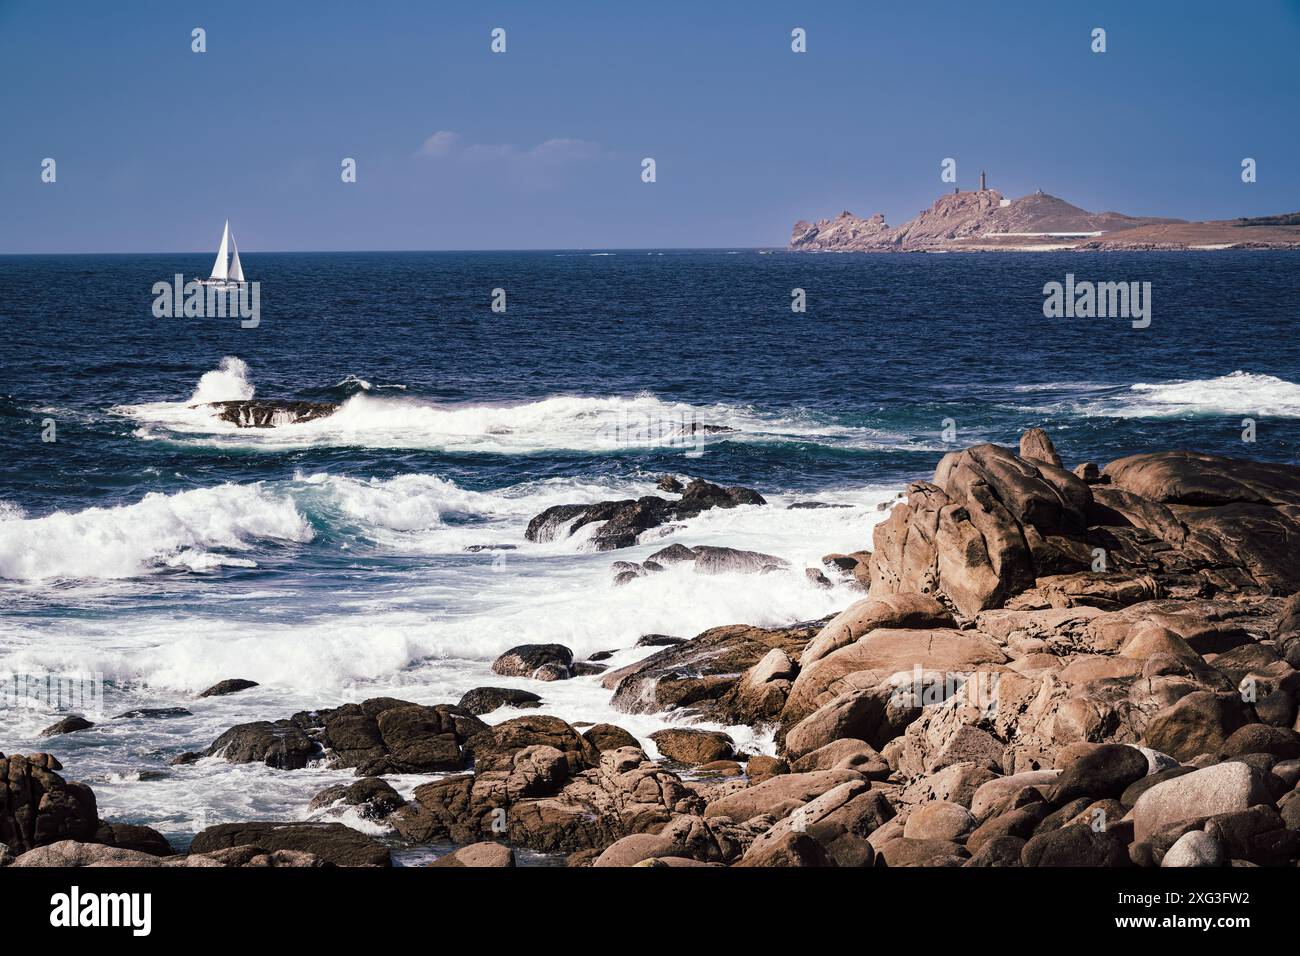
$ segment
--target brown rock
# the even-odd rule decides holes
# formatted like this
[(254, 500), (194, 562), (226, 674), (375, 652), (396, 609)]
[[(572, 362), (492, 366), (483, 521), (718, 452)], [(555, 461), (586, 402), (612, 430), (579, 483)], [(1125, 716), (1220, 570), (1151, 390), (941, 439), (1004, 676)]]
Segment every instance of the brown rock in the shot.
[(1036, 427), (1028, 430), (1022, 434), (1019, 444), (1019, 457), (1023, 459), (1033, 459), (1047, 463), (1056, 467), (1062, 467), (1062, 462), (1050, 438), (1045, 430)]
[(689, 765), (707, 764), (711, 762), (730, 759), (734, 753), (734, 742), (730, 736), (724, 733), (690, 728), (670, 728), (650, 734), (662, 755), (670, 760)]
[(427, 866), (434, 867), (471, 867), (504, 868), (516, 866), (514, 851), (507, 846), (494, 842), (486, 841), (466, 846), (439, 858)]
[(339, 823), (289, 823), (250, 822), (226, 824), (209, 827), (196, 834), (189, 851), (200, 854), (233, 847), (256, 846), (268, 850), (292, 850), (310, 853), (319, 859), (337, 866), (370, 866), (389, 867), (391, 863), (388, 849), (378, 842), (351, 828)]

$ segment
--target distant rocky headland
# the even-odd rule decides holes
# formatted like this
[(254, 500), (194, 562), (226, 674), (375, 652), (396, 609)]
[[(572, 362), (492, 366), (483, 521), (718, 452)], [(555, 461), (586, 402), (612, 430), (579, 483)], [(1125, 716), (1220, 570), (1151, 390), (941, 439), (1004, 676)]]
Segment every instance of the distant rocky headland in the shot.
[(831, 219), (795, 223), (788, 248), (792, 251), (828, 252), (987, 251), (1131, 251), (1253, 249), (1300, 249), (1300, 213), (1263, 217), (1213, 221), (1191, 221), (1169, 218), (1135, 217), (1114, 212), (1092, 213), (1041, 191), (1015, 199), (1008, 199), (995, 189), (984, 188), (941, 195), (930, 208), (898, 227), (890, 227), (880, 213), (864, 219), (846, 211)]

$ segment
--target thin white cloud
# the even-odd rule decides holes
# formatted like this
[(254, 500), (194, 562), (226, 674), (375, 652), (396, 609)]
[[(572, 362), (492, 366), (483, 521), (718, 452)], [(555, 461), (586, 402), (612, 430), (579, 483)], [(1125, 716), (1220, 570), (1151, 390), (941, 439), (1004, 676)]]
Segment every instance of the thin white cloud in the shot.
[(610, 154), (601, 144), (591, 141), (572, 138), (552, 138), (525, 150), (511, 144), (468, 143), (457, 131), (438, 130), (427, 138), (418, 151), (419, 156), (440, 159), (457, 157), (474, 161), (521, 159), (558, 163), (575, 162), (602, 158)]
[(432, 157), (443, 157), (449, 155), (459, 148), (462, 138), (459, 133), (447, 130), (438, 130), (427, 138), (422, 145), (419, 151), (421, 155)]

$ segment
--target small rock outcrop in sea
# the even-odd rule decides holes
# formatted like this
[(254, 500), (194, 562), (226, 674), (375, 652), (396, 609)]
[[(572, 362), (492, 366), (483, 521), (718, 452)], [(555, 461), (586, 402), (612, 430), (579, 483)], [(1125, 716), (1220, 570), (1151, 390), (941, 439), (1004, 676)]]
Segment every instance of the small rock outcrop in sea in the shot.
[(541, 702), (541, 697), (535, 693), (513, 688), (479, 687), (466, 692), (460, 700), (458, 706), (475, 715), (482, 715), (506, 706), (518, 708), (529, 708), (538, 706)]
[(259, 686), (257, 682), (245, 679), (225, 679), (201, 692), (198, 697), (203, 698), (228, 695), (244, 690)]
[(280, 400), (248, 399), (213, 402), (200, 407), (212, 409), (224, 421), (246, 428), (269, 428), (315, 420), (333, 414), (340, 406), (336, 403)]
[(691, 564), (696, 573), (711, 575), (729, 573), (765, 573), (787, 569), (791, 566), (785, 559), (768, 554), (725, 547), (709, 546), (689, 547), (679, 544), (675, 544), (656, 553), (641, 564), (623, 561), (614, 562), (613, 568), (615, 584), (624, 584), (650, 574), (665, 570), (666, 565)]
[(40, 736), (45, 737), (56, 736), (88, 729), (96, 725), (93, 722), (79, 715), (71, 715), (41, 730)]
[(712, 508), (731, 508), (741, 505), (765, 505), (766, 501), (754, 490), (738, 487), (722, 487), (696, 478), (685, 487), (679, 500), (673, 501), (654, 496), (584, 505), (559, 505), (548, 508), (529, 522), (525, 534), (528, 541), (545, 542), (566, 538), (588, 524), (601, 523), (590, 539), (599, 552), (637, 545), (640, 533), (668, 523), (694, 517)]
[(576, 675), (572, 651), (563, 645), (555, 644), (528, 644), (511, 648), (499, 656), (492, 665), (492, 672), (504, 676), (528, 677), (536, 680), (549, 681), (567, 679)]

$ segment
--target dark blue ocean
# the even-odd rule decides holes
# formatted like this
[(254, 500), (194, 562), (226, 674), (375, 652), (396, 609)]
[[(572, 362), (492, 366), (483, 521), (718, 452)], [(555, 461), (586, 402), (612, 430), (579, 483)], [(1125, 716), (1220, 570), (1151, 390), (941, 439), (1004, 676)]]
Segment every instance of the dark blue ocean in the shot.
[[(614, 649), (616, 665), (646, 652), (630, 648), (640, 633), (692, 634), (719, 623), (776, 624), (833, 613), (854, 599), (847, 587), (819, 591), (801, 573), (828, 551), (870, 547), (871, 528), (907, 481), (929, 476), (943, 452), (985, 440), (1013, 445), (1027, 426), (1047, 427), (1067, 465), (1177, 447), (1276, 461), (1300, 462), (1300, 252), (822, 255), (736, 250), (499, 253), (242, 254), (247, 279), (261, 283), (259, 327), (228, 319), (154, 318), (153, 283), (207, 273), (211, 255), (0, 256), (0, 679), (85, 679), (100, 689), (92, 730), (41, 741), (37, 733), (67, 710), (28, 698), (0, 712), (0, 750), (47, 748), (99, 793), (104, 816), (151, 823), (183, 843), (201, 824), (253, 817), (303, 818), (311, 794), (344, 776), (322, 768), (286, 773), (211, 760), (171, 769), (176, 752), (201, 749), (230, 724), (384, 693), (427, 702), (455, 701), (470, 686), (529, 682), (488, 676), (491, 658), (514, 643), (558, 640), (581, 654)], [(593, 554), (575, 540), (536, 545), (522, 538), (527, 519), (552, 504), (647, 494), (664, 472), (756, 488), (770, 505), (704, 515), (625, 555)], [(677, 570), (614, 588), (608, 566), (616, 556), (639, 560), (667, 541), (755, 548), (790, 559), (790, 575), (703, 582)], [(1076, 280), (1151, 282), (1152, 324), (1138, 330), (1124, 318), (1045, 319), (1043, 285)], [(204, 402), (248, 397), (343, 402), (332, 417), (273, 429), (238, 429), (211, 416)], [(569, 720), (615, 719), (640, 736), (663, 719), (612, 714), (595, 678), (547, 685), (544, 706)], [(253, 678), (262, 686), (228, 698), (195, 699), (196, 692), (225, 677)], [(696, 442), (663, 440), (688, 421), (733, 429)], [(113, 716), (137, 706), (187, 708), (169, 720)], [(790, 311), (794, 288), (806, 290), (807, 312)], [(492, 312), (493, 289), (505, 289), (506, 312)], [(1254, 419), (1254, 442), (1243, 441), (1244, 418)], [(811, 499), (839, 508), (789, 509)]]

